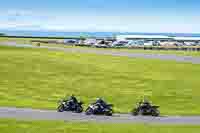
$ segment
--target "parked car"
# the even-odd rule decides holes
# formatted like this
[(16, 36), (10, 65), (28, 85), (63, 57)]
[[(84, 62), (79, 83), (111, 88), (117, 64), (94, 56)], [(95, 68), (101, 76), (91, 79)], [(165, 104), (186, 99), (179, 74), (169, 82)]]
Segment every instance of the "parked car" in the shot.
[(78, 44), (78, 40), (72, 39), (66, 39), (65, 41), (64, 39), (64, 44), (69, 44), (70, 45), (74, 44)]
[(94, 45), (95, 47), (100, 48), (109, 48), (110, 47), (108, 43), (106, 41), (102, 40), (100, 41), (99, 41), (95, 44)]
[(126, 44), (128, 44), (128, 41), (124, 41), (126, 40), (122, 41), (117, 41), (113, 42), (111, 46), (114, 47), (125, 47)]
[(146, 41), (145, 39), (144, 44), (144, 46), (153, 46), (153, 43), (155, 42), (151, 41)]
[(128, 47), (139, 46), (143, 46), (144, 45), (144, 41), (142, 40), (132, 40), (128, 41), (128, 43), (124, 46)]
[(97, 43), (97, 40), (95, 39), (86, 39), (84, 42), (85, 45), (87, 45), (91, 46)]

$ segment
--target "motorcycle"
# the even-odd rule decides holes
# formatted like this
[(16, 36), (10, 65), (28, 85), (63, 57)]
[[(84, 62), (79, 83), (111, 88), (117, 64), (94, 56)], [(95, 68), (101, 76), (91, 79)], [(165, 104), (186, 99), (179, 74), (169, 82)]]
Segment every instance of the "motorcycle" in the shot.
[(79, 101), (81, 102), (74, 103), (70, 101), (66, 101), (62, 100), (61, 102), (60, 100), (60, 103), (57, 109), (58, 112), (71, 111), (75, 113), (79, 113), (83, 112), (83, 107), (82, 106), (83, 102)]
[(109, 104), (105, 107), (100, 106), (102, 105), (96, 104), (93, 104), (89, 105), (89, 106), (86, 110), (86, 112), (85, 110), (86, 115), (101, 115), (112, 116), (113, 112), (113, 108), (112, 110), (113, 105), (111, 104)]
[(135, 116), (140, 115), (148, 115), (155, 116), (156, 117), (160, 115), (159, 109), (158, 111), (159, 106), (151, 105), (147, 106), (139, 105), (139, 106), (135, 108), (132, 110), (132, 114)]

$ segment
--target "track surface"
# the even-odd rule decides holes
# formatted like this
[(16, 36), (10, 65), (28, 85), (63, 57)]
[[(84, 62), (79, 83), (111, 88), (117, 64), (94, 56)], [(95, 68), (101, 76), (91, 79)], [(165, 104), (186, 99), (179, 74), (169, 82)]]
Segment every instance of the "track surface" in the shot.
[(62, 120), (66, 121), (85, 122), (89, 122), (108, 123), (146, 123), (165, 124), (175, 124), (194, 125), (200, 125), (200, 116), (176, 116), (150, 117), (146, 117), (140, 116), (136, 117), (129, 114), (115, 114), (112, 116), (93, 116), (95, 115), (88, 116), (83, 113), (79, 114), (77, 114), (69, 112), (60, 112), (45, 110), (38, 110), (21, 108), (1, 107), (0, 108), (0, 118), (13, 118), (21, 120)]
[(157, 59), (164, 60), (170, 60), (180, 62), (184, 62), (196, 64), (200, 64), (200, 57), (186, 56), (182, 56), (167, 54), (155, 54), (137, 53), (132, 53), (119, 51), (103, 50), (91, 49), (73, 48), (65, 48), (55, 47), (41, 46), (39, 47), (31, 45), (25, 44), (17, 44), (13, 42), (7, 42), (9, 43), (0, 44), (1, 45), (6, 45), (19, 47), (23, 47), (40, 48), (46, 48), (50, 50), (55, 50), (60, 51), (71, 52), (88, 53), (101, 54), (105, 55), (122, 56), (137, 58)]

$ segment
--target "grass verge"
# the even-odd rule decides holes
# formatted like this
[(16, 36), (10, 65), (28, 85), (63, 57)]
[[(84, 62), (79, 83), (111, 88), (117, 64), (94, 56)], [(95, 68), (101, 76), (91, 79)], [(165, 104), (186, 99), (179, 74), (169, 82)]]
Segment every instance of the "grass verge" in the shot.
[(112, 124), (82, 123), (74, 123), (58, 121), (57, 122), (41, 121), (20, 121), (4, 119), (0, 119), (0, 129), (2, 133), (37, 133), (87, 133), (123, 133), (135, 133), (133, 132), (142, 133), (189, 133), (187, 132), (194, 133), (199, 133), (200, 127), (200, 126), (195, 126), (175, 125), (164, 125), (136, 124)]

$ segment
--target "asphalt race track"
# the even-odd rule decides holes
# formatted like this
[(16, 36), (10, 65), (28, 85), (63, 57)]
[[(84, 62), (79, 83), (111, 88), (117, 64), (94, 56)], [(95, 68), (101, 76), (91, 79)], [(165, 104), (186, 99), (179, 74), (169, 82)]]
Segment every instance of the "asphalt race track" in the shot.
[(174, 124), (193, 125), (200, 125), (200, 116), (167, 116), (155, 117), (133, 116), (130, 114), (115, 114), (112, 116), (93, 116), (95, 115), (88, 116), (83, 113), (79, 114), (68, 112), (61, 112), (46, 110), (42, 110), (28, 109), (22, 108), (4, 107), (0, 107), (0, 118), (12, 118), (20, 120), (63, 120), (66, 122), (89, 122), (108, 123), (135, 123), (164, 124)]

